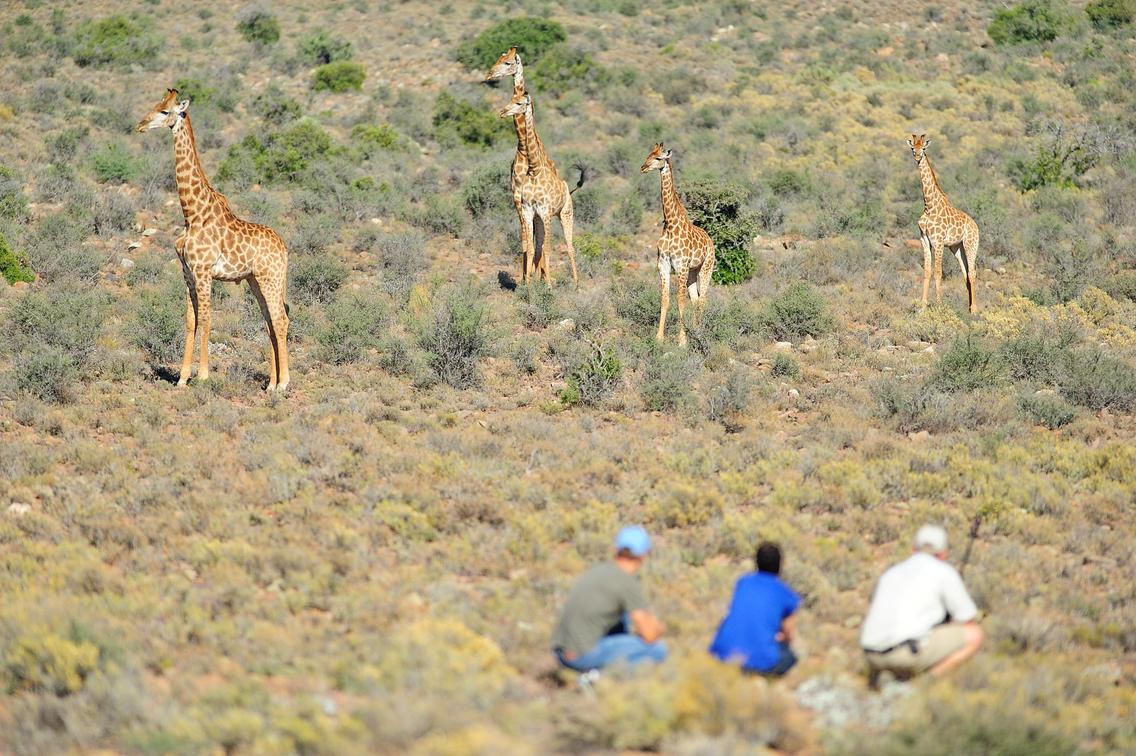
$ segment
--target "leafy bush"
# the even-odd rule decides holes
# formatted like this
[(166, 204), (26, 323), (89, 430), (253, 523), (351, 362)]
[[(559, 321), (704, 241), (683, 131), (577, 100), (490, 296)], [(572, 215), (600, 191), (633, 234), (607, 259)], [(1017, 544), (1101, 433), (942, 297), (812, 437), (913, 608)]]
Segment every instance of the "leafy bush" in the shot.
[(1068, 344), (1039, 333), (1037, 334), (1022, 334), (1003, 343), (999, 349), (1001, 359), (1011, 380), (1047, 383), (1056, 381), (1060, 360)]
[(430, 366), (437, 378), (458, 389), (473, 387), (479, 382), (478, 366), (482, 358), (488, 354), (490, 339), (488, 322), (490, 313), (471, 284), (448, 291), (435, 303), (430, 319), (420, 328), (419, 344), (427, 353)]
[(331, 301), (348, 276), (349, 272), (346, 266), (336, 258), (327, 254), (293, 256), (290, 262), (289, 271), (290, 281), (288, 291), (295, 300), (304, 304), (325, 304)]
[(701, 362), (697, 357), (679, 352), (667, 352), (655, 351), (648, 357), (640, 390), (646, 409), (654, 411), (673, 411), (688, 402), (692, 396), (691, 385), (701, 370)]
[(265, 90), (253, 98), (251, 107), (252, 111), (260, 115), (266, 122), (276, 125), (280, 125), (299, 118), (302, 113), (302, 109), (298, 102), (288, 96), (275, 84), (270, 84)]
[(280, 36), (280, 26), (278, 21), (271, 11), (262, 7), (254, 6), (243, 9), (238, 18), (237, 29), (248, 42), (264, 45), (272, 44), (278, 41)]
[(101, 183), (113, 182), (118, 183), (129, 183), (137, 173), (138, 167), (137, 159), (120, 144), (116, 142), (112, 142), (105, 145), (92, 155), (93, 166), (97, 180)]
[(564, 45), (558, 45), (548, 50), (532, 68), (533, 78), (541, 93), (556, 97), (572, 91), (594, 92), (603, 89), (611, 79), (610, 73), (587, 53)]
[[(639, 329), (653, 328), (657, 326), (661, 306), (660, 287), (657, 281), (652, 282), (645, 278), (635, 278), (625, 283), (617, 280), (612, 288), (611, 294), (617, 314)], [(676, 308), (672, 307), (668, 313), (668, 324), (672, 324), (677, 316)]]
[(707, 400), (707, 416), (710, 420), (722, 423), (729, 432), (741, 429), (742, 419), (748, 407), (752, 390), (752, 382), (746, 370), (739, 368), (731, 371), (725, 381), (711, 388)]
[(353, 53), (352, 45), (349, 41), (331, 33), (325, 30), (318, 30), (299, 40), (298, 48), (302, 58), (309, 66), (318, 66), (340, 61), (350, 60)]
[(59, 349), (79, 366), (84, 365), (95, 350), (99, 333), (106, 313), (105, 295), (98, 290), (68, 286), (58, 286), (29, 292), (15, 303), (9, 312), (6, 333), (8, 343), (16, 353), (41, 344)]
[(383, 301), (373, 296), (354, 291), (340, 293), (328, 309), (328, 324), (316, 336), (318, 358), (332, 364), (343, 364), (354, 363), (361, 359), (365, 349), (377, 347), (387, 324), (387, 309)]
[(400, 146), (400, 137), (397, 131), (388, 124), (358, 124), (353, 128), (351, 133), (352, 143), (363, 159), (369, 159), (384, 151), (393, 151)]
[(530, 281), (518, 287), (517, 292), (518, 308), (522, 322), (526, 327), (536, 330), (540, 330), (548, 326), (559, 317), (559, 313), (554, 292), (551, 287), (540, 281)]
[(713, 277), (714, 283), (727, 284), (741, 283), (751, 278), (757, 268), (749, 249), (750, 241), (760, 228), (756, 215), (746, 210), (744, 205), (748, 198), (747, 190), (739, 184), (731, 182), (706, 181), (689, 182), (681, 191), (682, 198), (692, 222), (707, 232), (715, 244), (716, 264)]
[(771, 366), (771, 374), (776, 377), (799, 378), (800, 374), (800, 367), (796, 360), (786, 354), (779, 353), (775, 357)]
[(454, 237), (459, 237), (466, 222), (466, 216), (460, 198), (448, 193), (438, 194), (433, 193), (426, 196), (423, 205), (413, 219), (417, 225), (427, 229), (436, 234), (447, 234)]
[(929, 380), (929, 385), (947, 392), (966, 392), (994, 385), (1001, 380), (1004, 373), (1003, 364), (997, 351), (988, 347), (979, 340), (968, 336), (957, 340), (940, 356)]
[(465, 207), (475, 219), (487, 214), (505, 215), (513, 209), (511, 197), (511, 166), (503, 161), (492, 161), (477, 168), (466, 182), (462, 191), (462, 200)]
[(53, 283), (70, 278), (86, 282), (93, 280), (98, 274), (102, 259), (98, 253), (83, 244), (89, 232), (89, 228), (67, 211), (45, 217), (38, 223), (27, 245), (27, 255), (32, 268), (43, 281)]
[(0, 273), (10, 285), (19, 282), (31, 282), (35, 280), (35, 275), (25, 257), (14, 252), (3, 235), (0, 235)]
[(310, 119), (303, 119), (281, 130), (267, 133), (263, 141), (254, 134), (250, 134), (239, 143), (230, 147), (228, 154), (219, 167), (218, 176), (219, 181), (236, 180), (240, 183), (250, 184), (259, 181), (268, 182), (276, 180), (295, 181), (304, 170), (314, 163), (332, 154), (335, 150), (331, 137), (320, 125)]
[(360, 90), (366, 75), (362, 64), (352, 61), (340, 60), (320, 66), (313, 73), (312, 88), (316, 91), (326, 90), (335, 93), (340, 93), (352, 90)]
[(142, 291), (136, 306), (132, 335), (133, 343), (144, 351), (153, 364), (162, 365), (176, 362), (182, 355), (185, 332), (185, 314), (187, 297), (184, 282), (178, 279), (170, 279), (163, 287)]
[(567, 371), (567, 387), (561, 392), (560, 399), (566, 405), (582, 404), (586, 406), (596, 406), (617, 388), (622, 376), (622, 365), (614, 349), (591, 341), (577, 356)]
[(1059, 388), (1061, 394), (1071, 402), (1095, 410), (1109, 409), (1129, 412), (1136, 408), (1136, 367), (1106, 354), (1093, 346), (1068, 352), (1060, 367)]
[(14, 643), (7, 653), (4, 662), (9, 692), (22, 690), (50, 693), (60, 697), (81, 691), (85, 680), (95, 669), (99, 660), (99, 648), (86, 639), (76, 642), (52, 633), (45, 634), (22, 637)]
[(58, 347), (49, 345), (40, 345), (21, 352), (15, 361), (14, 370), (17, 387), (20, 391), (50, 403), (65, 403), (71, 400), (73, 386), (77, 379), (77, 370), (74, 362), (68, 354)]
[(496, 141), (505, 137), (511, 127), (511, 122), (500, 118), (485, 107), (476, 107), (444, 91), (436, 97), (432, 122), (435, 139), (444, 146), (450, 147), (462, 144), (485, 147), (492, 146)]
[(80, 67), (106, 65), (124, 67), (134, 64), (143, 64), (157, 55), (160, 49), (160, 41), (148, 32), (141, 23), (121, 15), (113, 15), (98, 21), (86, 21), (76, 29), (72, 57)]
[(1094, 0), (1086, 6), (1085, 11), (1096, 29), (1103, 31), (1116, 28), (1131, 24), (1136, 17), (1136, 0)]
[(1023, 413), (1032, 421), (1052, 430), (1066, 425), (1074, 420), (1076, 416), (1076, 410), (1064, 400), (1058, 397), (1043, 395), (1027, 395), (1020, 398), (1019, 405)]
[(533, 17), (507, 18), (480, 32), (477, 36), (458, 45), (455, 58), (471, 70), (487, 69), (502, 53), (515, 46), (521, 54), (526, 66), (532, 66), (551, 48), (568, 38), (562, 25), (553, 20)]
[(1026, 0), (1015, 6), (998, 10), (993, 21), (987, 29), (987, 33), (994, 42), (1000, 44), (1014, 44), (1030, 42), (1047, 42), (1055, 39), (1071, 25), (1071, 15), (1063, 0)]
[(799, 282), (792, 285), (773, 298), (764, 310), (762, 319), (765, 326), (773, 337), (778, 340), (796, 340), (808, 336), (818, 337), (835, 329), (835, 321), (828, 311), (827, 304), (820, 292), (806, 282)]

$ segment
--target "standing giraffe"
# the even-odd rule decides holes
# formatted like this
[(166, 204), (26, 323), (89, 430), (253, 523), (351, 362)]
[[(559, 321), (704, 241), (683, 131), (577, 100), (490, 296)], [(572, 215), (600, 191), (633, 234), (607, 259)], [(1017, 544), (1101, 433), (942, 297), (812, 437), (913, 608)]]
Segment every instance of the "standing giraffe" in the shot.
[[(664, 150), (663, 142), (654, 146), (641, 168), (641, 174), (655, 169), (660, 171), (662, 204), (664, 223), (663, 232), (657, 244), (658, 268), (661, 280), (661, 309), (656, 340), (663, 342), (669, 300), (670, 276), (672, 269), (677, 276), (677, 286), (679, 317), (679, 345), (686, 345), (685, 306), (687, 293), (695, 303), (700, 314), (704, 307), (715, 264), (715, 254), (713, 242), (704, 230), (692, 224), (676, 191), (671, 163), (672, 150)], [(694, 282), (687, 283), (692, 272), (696, 275)]]
[(924, 151), (931, 140), (924, 135), (912, 135), (907, 141), (919, 169), (925, 208), (918, 222), (924, 255), (924, 270), (922, 304), (927, 307), (929, 282), (932, 274), (932, 254), (934, 262), (936, 301), (941, 301), (942, 260), (944, 247), (949, 247), (954, 254), (966, 281), (970, 313), (977, 313), (975, 269), (979, 245), (979, 231), (976, 223), (971, 217), (953, 206), (940, 186), (928, 155)]
[(549, 264), (551, 220), (554, 216), (559, 218), (564, 235), (572, 270), (573, 283), (578, 287), (578, 280), (573, 241), (573, 208), (571, 194), (583, 185), (586, 175), (582, 167), (578, 184), (570, 191), (565, 181), (559, 177), (555, 165), (544, 150), (537, 134), (534, 120), (532, 98), (526, 92), (513, 95), (509, 105), (500, 111), (500, 117), (523, 116), (514, 120), (519, 140), (524, 141), (528, 165), (526, 172), (519, 175), (514, 170), (513, 199), (521, 219), (521, 240), (524, 259), (522, 277), (525, 281), (532, 274), (534, 261), (548, 285), (553, 285)]
[(205, 381), (209, 376), (209, 340), (211, 320), (211, 288), (213, 280), (234, 281), (247, 280), (269, 328), (269, 391), (284, 391), (289, 383), (287, 336), (289, 321), (285, 299), (287, 280), (287, 250), (280, 236), (270, 228), (237, 218), (230, 209), (226, 198), (209, 184), (199, 158), (188, 112), (189, 100), (177, 102), (178, 90), (168, 88), (167, 95), (137, 124), (138, 133), (167, 126), (173, 133), (177, 190), (185, 221), (185, 232), (174, 242), (187, 287), (185, 348), (178, 386), (186, 385), (191, 373), (194, 344), (198, 333), (201, 340), (198, 378)]
[[(522, 59), (514, 46), (501, 55), (486, 76), (485, 81), (489, 82), (509, 76), (513, 77), (513, 97), (525, 94), (525, 88)], [(524, 124), (522, 114), (514, 115), (514, 121), (518, 134), (517, 152), (512, 166), (511, 183), (511, 190), (515, 192), (520, 176), (527, 173), (529, 165), (525, 140), (522, 136)], [(533, 133), (537, 143), (543, 152), (543, 147), (538, 134)], [(519, 203), (517, 207), (518, 217), (522, 216)], [(522, 218), (522, 237), (524, 228)]]

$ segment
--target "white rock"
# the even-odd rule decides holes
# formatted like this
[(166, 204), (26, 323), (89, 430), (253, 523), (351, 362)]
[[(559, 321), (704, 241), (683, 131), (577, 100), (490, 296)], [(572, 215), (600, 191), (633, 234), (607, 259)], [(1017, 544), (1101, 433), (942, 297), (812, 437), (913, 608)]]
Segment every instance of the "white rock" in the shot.
[(797, 401), (800, 397), (800, 393), (797, 389), (793, 388), (788, 390), (788, 396)]
[(31, 508), (29, 505), (21, 503), (11, 503), (7, 509), (8, 514), (15, 516), (21, 516), (30, 512)]
[(122, 268), (129, 269), (133, 268), (135, 266), (135, 262), (129, 258), (123, 257), (120, 261), (120, 265)]
[(783, 351), (792, 350), (793, 346), (792, 342), (784, 341), (775, 342), (775, 348)]
[(157, 229), (150, 227), (142, 231), (142, 236), (147, 237), (151, 236), (157, 233)]
[(921, 350), (921, 353), (926, 354), (935, 354), (935, 349), (933, 345), (928, 345), (925, 349)]
[(558, 328), (564, 331), (571, 331), (575, 329), (576, 325), (575, 321), (570, 318), (564, 318), (558, 322)]

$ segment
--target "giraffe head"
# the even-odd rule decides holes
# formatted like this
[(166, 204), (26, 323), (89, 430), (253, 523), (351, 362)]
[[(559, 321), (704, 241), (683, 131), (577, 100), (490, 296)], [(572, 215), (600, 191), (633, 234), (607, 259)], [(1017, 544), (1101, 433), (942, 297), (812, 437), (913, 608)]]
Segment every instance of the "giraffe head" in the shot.
[(178, 91), (174, 89), (168, 89), (167, 94), (138, 124), (136, 131), (143, 132), (162, 127), (174, 128), (181, 122), (188, 111), (189, 105), (189, 100), (177, 101)]
[(501, 118), (505, 117), (523, 115), (530, 112), (532, 104), (531, 96), (526, 93), (521, 93), (513, 96), (507, 106), (498, 112)]
[(658, 170), (662, 171), (668, 168), (670, 160), (672, 156), (672, 151), (664, 148), (664, 143), (655, 144), (641, 168), (641, 173), (645, 173), (652, 170)]
[(485, 81), (487, 82), (515, 75), (523, 70), (521, 59), (515, 46), (501, 55), (486, 76)]
[(925, 155), (925, 150), (931, 139), (925, 135), (918, 135), (912, 134), (910, 138), (906, 140), (912, 151), (913, 156), (917, 164), (921, 163)]

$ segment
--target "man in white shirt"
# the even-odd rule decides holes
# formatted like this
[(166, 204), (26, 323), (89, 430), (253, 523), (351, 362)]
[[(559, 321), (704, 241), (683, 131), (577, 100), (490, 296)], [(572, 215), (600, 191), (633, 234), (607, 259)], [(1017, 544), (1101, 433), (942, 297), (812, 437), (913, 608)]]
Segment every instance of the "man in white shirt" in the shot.
[(983, 641), (983, 632), (976, 622), (977, 610), (958, 573), (947, 561), (947, 537), (944, 528), (926, 524), (916, 533), (914, 554), (902, 562), (889, 568), (879, 580), (859, 638), (874, 681), (881, 671), (889, 671), (902, 679), (927, 670), (936, 677), (950, 672), (977, 652)]

